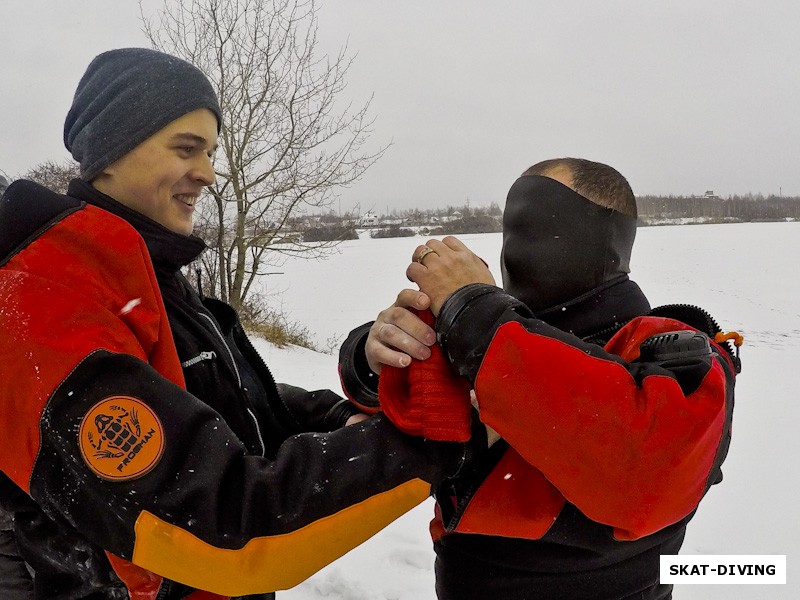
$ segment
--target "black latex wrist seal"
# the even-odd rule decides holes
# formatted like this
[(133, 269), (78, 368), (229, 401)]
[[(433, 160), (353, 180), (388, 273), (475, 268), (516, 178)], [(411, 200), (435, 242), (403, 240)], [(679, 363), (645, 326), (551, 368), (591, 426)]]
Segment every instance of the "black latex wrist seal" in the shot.
[(460, 288), (446, 299), (439, 313), (436, 323), (437, 340), (446, 358), (459, 374), (474, 382), (485, 352), (489, 345), (496, 329), (505, 321), (500, 318), (508, 309), (524, 317), (533, 317), (532, 313), (524, 304), (493, 285), (474, 283)]
[(378, 384), (378, 377), (370, 368), (366, 357), (365, 346), (369, 331), (373, 323), (369, 322), (352, 330), (340, 348), (339, 359), (339, 368), (341, 381), (344, 391), (348, 398), (358, 406), (368, 411), (373, 412), (379, 408), (379, 404), (377, 392)]
[(471, 419), (471, 438), (465, 443), (424, 440), (427, 445), (435, 447), (446, 447), (457, 445), (461, 451), (459, 456), (452, 462), (448, 462), (443, 474), (445, 479), (451, 479), (459, 476), (470, 469), (487, 454), (489, 449), (486, 428), (480, 421), (477, 411), (473, 407)]
[(361, 412), (349, 399), (345, 398), (335, 404), (327, 413), (325, 417), (325, 423), (328, 427), (328, 431), (333, 431), (342, 427), (346, 426), (347, 422), (349, 418)]

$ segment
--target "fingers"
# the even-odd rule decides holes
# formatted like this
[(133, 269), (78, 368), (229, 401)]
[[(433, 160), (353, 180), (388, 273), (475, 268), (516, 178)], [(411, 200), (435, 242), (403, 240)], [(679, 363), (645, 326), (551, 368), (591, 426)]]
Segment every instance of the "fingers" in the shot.
[(430, 357), (431, 352), (429, 347), (414, 337), (406, 333), (394, 324), (385, 323), (371, 329), (366, 342), (365, 351), (369, 365), (373, 372), (379, 373), (383, 365), (387, 365), (400, 368), (409, 366), (412, 358), (419, 360), (424, 360)]
[(403, 289), (398, 295), (394, 305), (395, 307), (408, 308), (415, 308), (421, 310), (427, 309), (430, 305), (430, 300), (427, 295), (420, 291), (409, 289)]
[[(458, 239), (452, 236), (446, 236), (442, 240), (432, 239), (422, 245), (416, 247), (412, 255), (412, 262), (420, 265), (430, 267), (429, 261), (435, 262), (443, 259), (447, 261), (458, 260), (467, 260), (474, 255), (471, 250)], [(407, 276), (410, 280), (414, 280), (407, 272)]]
[(387, 317), (385, 324), (395, 326), (384, 328), (382, 338), (396, 347), (403, 350), (407, 350), (408, 346), (406, 336), (426, 346), (430, 346), (436, 341), (434, 330), (424, 322), (415, 314), (405, 309), (394, 307), (387, 312)]
[[(446, 236), (441, 240), (441, 244), (451, 250), (456, 251), (466, 251), (471, 252), (471, 250), (462, 242), (457, 238), (453, 236)], [(436, 250), (435, 246), (433, 249)]]
[(432, 239), (426, 242), (424, 246), (429, 248), (435, 252), (440, 256), (448, 254), (450, 252), (463, 252), (465, 251), (471, 253), (471, 250), (462, 242), (458, 238), (451, 236), (446, 236), (440, 240)]
[[(423, 262), (416, 261), (423, 266), (430, 268), (439, 268), (445, 266), (448, 268), (453, 268), (457, 265), (461, 268), (468, 266), (473, 269), (475, 265), (480, 265), (484, 267), (488, 270), (488, 264), (457, 238), (452, 236), (447, 236), (440, 241), (433, 239), (417, 249), (427, 247), (434, 251), (425, 257)], [(411, 274), (419, 273), (418, 269), (413, 269), (410, 275), (407, 269), (406, 277), (415, 282), (418, 282)]]
[(430, 254), (435, 254), (435, 251), (430, 247), (426, 245), (421, 246), (417, 247), (413, 254), (413, 261), (420, 264), (424, 264), (424, 258)]
[(366, 341), (365, 351), (369, 366), (375, 373), (379, 373), (383, 364), (401, 368), (410, 365), (411, 359), (424, 360), (429, 358), (431, 353), (429, 348), (436, 340), (434, 330), (407, 308), (425, 309), (431, 304), (427, 294), (412, 290), (404, 290), (399, 293), (394, 305), (381, 312), (371, 328)]
[(411, 262), (408, 266), (405, 273), (407, 279), (410, 281), (419, 285), (421, 277), (427, 272), (427, 268), (423, 265), (419, 264), (415, 262)]
[(456, 237), (448, 236), (440, 240), (432, 239), (416, 249), (415, 260), (407, 266), (406, 277), (418, 285), (420, 290), (426, 294), (430, 300), (430, 309), (437, 316), (442, 305), (448, 296), (460, 288), (473, 283), (486, 283), (494, 285), (495, 281), (486, 264)]

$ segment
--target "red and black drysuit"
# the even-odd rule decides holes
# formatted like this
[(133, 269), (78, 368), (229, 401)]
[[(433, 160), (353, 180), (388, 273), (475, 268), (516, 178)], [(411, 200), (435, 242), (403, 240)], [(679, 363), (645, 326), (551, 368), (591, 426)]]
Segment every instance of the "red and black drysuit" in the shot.
[[(493, 286), (471, 285), (450, 297), (438, 318), (436, 328), (443, 350), (459, 373), (473, 382), (482, 420), (503, 437), (485, 458), (436, 489), (437, 509), (431, 528), (437, 554), (437, 591), (441, 599), (523, 598), (574, 599), (668, 598), (671, 586), (658, 585), (659, 555), (678, 553), (687, 524), (709, 486), (721, 480), (720, 466), (728, 450), (733, 403), (734, 361), (726, 348), (712, 343), (713, 359), (699, 358), (673, 368), (638, 361), (640, 343), (653, 335), (670, 331), (715, 328), (713, 321), (695, 307), (663, 307), (648, 317), (625, 314), (642, 311), (644, 300), (635, 283), (623, 278), (572, 305), (577, 316), (585, 302), (631, 319), (625, 324), (582, 339), (579, 319), (572, 319), (567, 332), (533, 317), (523, 304)], [(364, 342), (365, 328), (354, 330), (346, 347), (351, 351)], [(693, 322), (693, 326), (660, 314), (679, 315)], [(634, 302), (619, 303), (632, 295)], [(347, 389), (358, 398), (359, 390)]]
[[(659, 555), (679, 552), (687, 524), (708, 488), (722, 479), (720, 467), (729, 447), (735, 374), (740, 366), (728, 347), (711, 342), (711, 354), (693, 357), (686, 350), (669, 362), (640, 359), (640, 344), (658, 333), (698, 329), (713, 339), (719, 328), (706, 312), (684, 304), (651, 310), (647, 299), (626, 274), (636, 221), (595, 205), (566, 187), (545, 177), (522, 177), (511, 190), (504, 215), (503, 286), (515, 296), (493, 286), (473, 283), (448, 297), (436, 321), (437, 338), (448, 361), (474, 388), (482, 420), (502, 436), (485, 458), (436, 489), (437, 509), (431, 528), (436, 554), (436, 583), (439, 600), (649, 600), (670, 598), (671, 586), (659, 584)], [(362, 405), (374, 404), (376, 386), (363, 354), (367, 326), (354, 330), (342, 348), (340, 367), (347, 394)]]
[[(34, 569), (36, 598), (206, 599), (268, 592), (293, 586), (367, 538), (429, 495), (431, 487), (461, 467), (467, 448), (464, 444), (428, 442), (401, 434), (382, 416), (339, 430), (351, 412), (334, 393), (277, 385), (246, 337), (232, 308), (220, 302), (198, 297), (178, 271), (203, 249), (198, 239), (178, 235), (106, 197), (84, 182), (74, 181), (65, 197), (30, 182), (20, 181), (9, 187), (0, 207), (0, 499), (15, 515), (17, 536), (23, 558)], [(141, 447), (152, 438), (134, 428), (142, 414), (119, 410), (115, 400), (156, 416), (152, 430), (164, 450), (143, 475), (110, 479), (102, 461), (98, 472), (82, 452), (84, 430), (107, 425), (111, 417), (101, 413), (94, 424), (84, 417), (96, 406), (108, 406)], [(98, 462), (122, 445), (116, 428), (110, 450), (98, 427), (88, 442), (99, 443)], [(117, 460), (122, 471), (140, 459), (134, 452)]]

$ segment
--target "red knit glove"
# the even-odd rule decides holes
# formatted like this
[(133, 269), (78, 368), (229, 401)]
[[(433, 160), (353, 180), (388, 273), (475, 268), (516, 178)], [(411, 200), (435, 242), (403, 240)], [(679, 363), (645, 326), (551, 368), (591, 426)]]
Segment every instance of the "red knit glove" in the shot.
[[(469, 393), (471, 389), (469, 381), (457, 375), (447, 362), (437, 343), (431, 346), (431, 357), (423, 361), (412, 360), (412, 364), (405, 369), (383, 365), (378, 386), (378, 396), (382, 410), (393, 423), (403, 432), (414, 435), (419, 435), (432, 440), (466, 442), (471, 436), (470, 418), (471, 408)], [(431, 312), (410, 309), (431, 327), (435, 320)]]

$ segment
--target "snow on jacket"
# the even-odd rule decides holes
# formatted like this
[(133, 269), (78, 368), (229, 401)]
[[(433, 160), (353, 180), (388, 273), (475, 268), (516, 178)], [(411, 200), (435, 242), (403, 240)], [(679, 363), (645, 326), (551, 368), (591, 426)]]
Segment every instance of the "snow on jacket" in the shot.
[[(133, 215), (83, 182), (73, 182), (69, 196), (59, 196), (31, 182), (18, 181), (9, 188), (0, 207), (0, 484), (2, 503), (14, 510), (21, 552), (36, 574), (37, 595), (44, 598), (134, 598), (138, 600), (185, 597), (191, 587), (226, 597), (289, 588), (362, 542), (428, 496), (431, 488), (462, 465), (465, 445), (427, 442), (402, 435), (383, 417), (373, 417), (362, 424), (328, 432), (345, 418), (334, 394), (276, 385), (248, 342), (230, 306), (198, 299), (173, 266), (151, 262), (151, 253), (162, 258), (182, 251), (171, 233), (137, 213)], [(115, 207), (116, 215), (93, 204)], [(217, 597), (197, 591), (191, 597)]]
[[(622, 598), (658, 583), (658, 553), (677, 553), (688, 522), (709, 486), (721, 480), (721, 466), (730, 442), (734, 379), (738, 366), (728, 347), (711, 342), (712, 356), (678, 361), (672, 366), (639, 360), (640, 344), (655, 334), (700, 329), (713, 336), (717, 325), (703, 311), (684, 305), (652, 311), (638, 287), (624, 275), (564, 306), (550, 319), (557, 327), (534, 317), (525, 305), (494, 286), (475, 284), (461, 289), (447, 300), (436, 322), (437, 337), (452, 366), (473, 384), (482, 420), (503, 437), (483, 459), (436, 489), (437, 510), (431, 529), (437, 553), (437, 590), (442, 598), (485, 598), (511, 590), (539, 598)], [(366, 329), (353, 331), (342, 365), (352, 373), (342, 381), (367, 381), (363, 345)], [(345, 390), (356, 398), (367, 390), (351, 387)]]
[[(622, 324), (615, 319), (626, 312), (623, 302), (606, 311), (600, 308), (609, 297), (636, 298), (639, 287), (623, 277), (577, 303), (593, 307), (592, 321), (604, 312), (610, 328), (582, 339), (533, 317), (525, 306), (493, 286), (467, 286), (452, 296), (442, 309), (436, 328), (443, 348), (456, 370), (473, 382), (482, 420), (503, 436), (505, 443), (478, 476), (458, 478), (438, 490), (441, 523), (433, 525), (439, 555), (446, 564), (451, 552), (483, 555), (483, 559), (535, 573), (564, 572), (563, 580), (545, 576), (537, 597), (616, 597), (608, 589), (632, 594), (658, 582), (657, 554), (678, 552), (688, 522), (708, 488), (722, 479), (720, 468), (729, 448), (736, 365), (728, 347), (711, 342), (712, 355), (692, 357), (685, 351), (670, 362), (640, 360), (640, 346), (653, 335), (702, 328), (713, 338), (717, 325), (703, 312), (683, 306), (659, 309)], [(505, 543), (508, 538), (537, 541), (519, 544)], [(572, 311), (580, 323), (581, 308), (572, 306)], [(695, 327), (664, 314), (694, 321)]]

